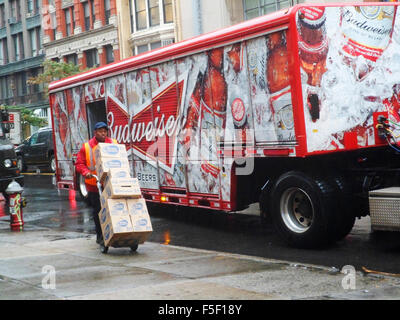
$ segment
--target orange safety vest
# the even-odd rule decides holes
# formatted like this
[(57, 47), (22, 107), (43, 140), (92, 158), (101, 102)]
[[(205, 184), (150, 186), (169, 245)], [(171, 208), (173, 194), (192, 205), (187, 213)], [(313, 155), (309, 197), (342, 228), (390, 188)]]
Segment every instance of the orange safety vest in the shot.
[[(89, 142), (84, 143), (86, 159), (86, 164), (90, 171), (92, 175), (97, 175), (97, 173), (95, 169), (96, 162), (93, 154), (98, 145), (97, 145), (92, 148), (90, 146)], [(92, 177), (94, 178), (85, 179), (85, 183), (88, 185), (97, 186), (97, 183), (96, 178)], [(116, 139), (112, 139), (112, 143), (117, 144), (118, 144), (117, 140)]]

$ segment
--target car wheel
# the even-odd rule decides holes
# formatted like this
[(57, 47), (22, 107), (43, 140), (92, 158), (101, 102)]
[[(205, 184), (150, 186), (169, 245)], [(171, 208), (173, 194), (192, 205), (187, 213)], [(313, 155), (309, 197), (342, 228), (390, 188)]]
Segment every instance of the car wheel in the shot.
[(20, 172), (26, 171), (26, 169), (27, 169), (22, 157), (23, 156), (17, 156), (17, 166)]
[(49, 165), (50, 171), (53, 173), (57, 172), (56, 171), (56, 162), (55, 157), (53, 154), (50, 158)]

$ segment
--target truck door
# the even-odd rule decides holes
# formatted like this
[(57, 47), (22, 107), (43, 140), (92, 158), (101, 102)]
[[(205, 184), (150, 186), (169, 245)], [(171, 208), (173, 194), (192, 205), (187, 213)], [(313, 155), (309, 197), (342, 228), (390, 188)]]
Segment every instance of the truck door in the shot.
[(86, 104), (87, 115), (89, 131), (88, 132), (90, 138), (92, 138), (94, 133), (93, 134), (95, 124), (98, 122), (103, 122), (107, 123), (106, 111), (105, 100), (100, 100), (90, 103)]
[(107, 123), (106, 109), (105, 98), (105, 94), (104, 81), (102, 80), (90, 83), (84, 86), (84, 102), (86, 106), (86, 111), (88, 126), (88, 130), (89, 138), (93, 138), (94, 125), (98, 122), (103, 122)]

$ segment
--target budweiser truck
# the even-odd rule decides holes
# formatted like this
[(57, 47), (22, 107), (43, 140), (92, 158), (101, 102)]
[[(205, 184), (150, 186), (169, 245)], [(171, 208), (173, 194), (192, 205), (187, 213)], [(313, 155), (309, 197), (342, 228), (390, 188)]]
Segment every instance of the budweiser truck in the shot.
[(397, 140), (400, 118), (400, 11), (397, 3), (299, 5), (155, 50), (54, 82), (49, 87), (57, 165), (56, 181), (59, 188), (78, 189), (84, 194), (82, 179), (74, 169), (75, 157), (82, 144), (92, 136), (94, 122), (107, 120), (110, 135), (127, 147), (132, 173), (139, 179), (144, 198), (149, 202), (235, 212), (245, 209), (249, 204), (259, 202), (261, 215), (270, 217), (278, 232), (290, 245), (301, 247), (316, 247), (339, 240), (351, 231), (356, 217), (369, 215), (369, 191), (399, 186), (399, 163)]

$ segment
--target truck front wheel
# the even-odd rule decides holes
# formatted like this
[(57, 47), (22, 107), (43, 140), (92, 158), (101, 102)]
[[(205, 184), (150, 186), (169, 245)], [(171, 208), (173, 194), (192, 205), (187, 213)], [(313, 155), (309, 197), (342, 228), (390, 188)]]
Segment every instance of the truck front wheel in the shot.
[(271, 192), (271, 216), (273, 223), (279, 234), (289, 245), (300, 248), (311, 248), (320, 247), (328, 244), (331, 240), (330, 234), (331, 234), (330, 226), (334, 217), (334, 189), (326, 182), (317, 178), (312, 178), (302, 172), (292, 171), (284, 174), (277, 180)]

